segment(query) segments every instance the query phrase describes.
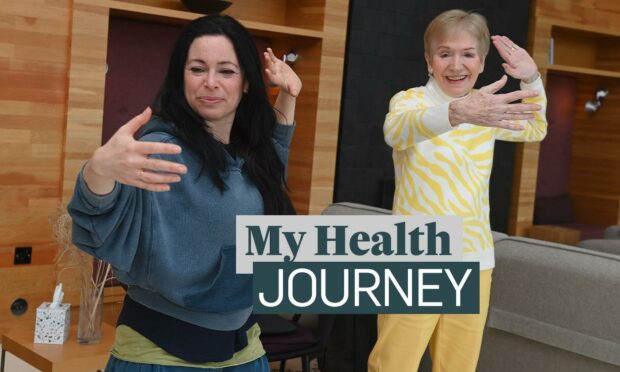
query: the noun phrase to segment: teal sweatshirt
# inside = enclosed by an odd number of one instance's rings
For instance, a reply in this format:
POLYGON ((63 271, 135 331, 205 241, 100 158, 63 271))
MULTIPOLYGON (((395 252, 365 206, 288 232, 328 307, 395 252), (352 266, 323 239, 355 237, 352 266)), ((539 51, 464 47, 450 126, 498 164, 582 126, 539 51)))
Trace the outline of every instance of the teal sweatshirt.
MULTIPOLYGON (((237 215, 260 215, 264 213, 261 193, 243 172, 244 159, 227 155, 227 170, 224 177, 227 188, 223 193, 215 186, 206 170, 200 173, 202 163, 199 155, 189 149, 177 135, 174 126, 155 116, 145 127, 140 141, 172 143, 181 146, 183 153, 176 155, 153 155, 153 157, 185 164, 188 170, 179 183, 171 184, 171 191, 157 193, 117 183, 110 194, 99 196, 91 192, 80 173, 68 210, 73 219, 73 241, 80 249, 112 265, 117 278, 128 286, 128 295, 135 301, 155 310, 193 324, 215 330, 235 330, 242 326, 252 312, 252 276, 235 274, 235 224, 237 215)), ((283 164, 287 165, 289 147, 293 132, 293 126, 276 125, 273 134, 274 146, 283 164)))

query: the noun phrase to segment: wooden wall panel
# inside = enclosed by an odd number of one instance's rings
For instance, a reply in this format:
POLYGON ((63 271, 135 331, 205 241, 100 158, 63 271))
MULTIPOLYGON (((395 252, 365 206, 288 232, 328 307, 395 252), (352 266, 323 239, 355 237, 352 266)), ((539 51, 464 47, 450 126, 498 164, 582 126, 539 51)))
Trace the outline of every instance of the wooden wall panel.
POLYGON ((318 105, 313 160, 313 168, 310 196, 309 214, 318 214, 332 202, 333 198, 340 112, 344 63, 344 55, 348 14, 348 0, 326 0, 325 5, 324 36, 319 77, 318 105))
POLYGON ((0 232, 0 331, 20 320, 29 321, 33 319, 34 309, 45 299, 50 298, 54 287, 53 267, 51 263, 56 252, 48 219, 57 211, 61 193, 62 153, 66 105, 70 18, 70 1, 54 1, 24 0, 20 1, 3 1, 0 10, 0 232), (13 266, 13 259, 15 246, 31 246, 33 250, 31 265, 13 266), (9 310, 10 304, 18 297, 25 298, 29 303, 28 313, 21 317, 14 317, 9 310))
POLYGON ((36 311, 36 307, 44 301, 49 301, 54 289, 54 282, 49 278, 53 278, 54 273, 54 269, 52 265, 38 265, 34 266, 20 266, 5 268, 0 268, 0 333, 5 332, 8 328, 17 324, 34 324, 36 311), (12 315, 9 310, 12 302, 19 297, 27 300, 29 304, 27 313, 18 317, 12 315))
POLYGON ((602 44, 597 55, 597 67, 601 69, 615 71, 620 73, 620 44, 616 39, 612 39, 602 43, 602 44))
POLYGON ((586 76, 579 76, 578 81, 577 101, 575 111, 575 126, 573 134, 572 159, 572 166, 569 184, 569 192, 575 206, 575 215, 577 222, 592 223, 597 223, 603 226, 620 223, 617 218, 618 212, 618 200, 620 200, 620 145, 620 132, 618 124, 620 120, 620 95, 611 93, 605 100, 599 110, 593 113, 585 112, 584 107, 586 101, 593 99, 596 91, 601 88, 605 88, 612 92, 620 93, 620 79, 614 79, 586 76))
POLYGON ((325 14, 325 0, 289 0, 287 4, 286 13, 286 24, 293 25, 304 28, 319 30, 323 30, 325 14))
MULTIPOLYGON (((583 25, 584 31, 620 33, 620 2, 609 0, 535 0, 531 19, 530 36, 531 41, 529 49, 540 68, 545 79, 551 30, 550 22, 560 23, 567 22, 583 25)), ((515 173, 512 196, 510 226, 509 230, 511 234, 524 235, 532 224, 536 176, 538 164, 538 145, 526 144, 518 146, 515 164, 515 173)), ((606 69, 619 72, 617 48, 608 50, 603 53, 593 54, 587 44, 579 48, 579 41, 585 39, 581 36, 574 39, 576 47, 567 49, 560 47, 558 56, 562 63, 587 66, 595 58, 596 62, 592 68, 606 69)), ((571 193, 576 192, 579 187, 589 179, 593 182, 610 177, 617 177, 617 173, 609 174, 609 168, 605 171, 607 176, 594 176, 591 171, 588 176, 580 175, 580 161, 585 168, 588 161, 594 165, 600 159, 590 156, 586 157, 574 154, 573 161, 578 170, 571 180, 571 193)), ((610 123, 618 123, 618 113, 607 111, 602 121, 610 123)), ((593 192, 578 191, 583 195, 584 201, 576 200, 576 205, 585 206, 589 204, 586 200, 592 200, 593 192)), ((583 116, 576 118, 576 129, 590 122, 592 118, 583 116)), ((598 210, 597 215, 606 215, 604 221, 608 221, 613 214, 610 210, 604 211, 598 210)), ((581 100, 577 105, 576 112, 583 114, 582 105, 585 101, 581 100)), ((577 207, 577 214, 583 216, 588 214, 582 207, 577 207)), ((579 141, 575 144, 578 153, 583 153, 583 146, 579 141)), ((572 41, 570 33, 565 33, 559 36, 572 41)), ((574 132, 574 138, 578 138, 583 132, 574 132)), ((589 203, 598 206, 605 205, 601 202, 589 203)), ((615 183, 609 179, 605 183, 611 185, 615 183)), ((618 79, 606 79, 614 81, 618 79)))
POLYGON ((77 174, 85 161, 90 158, 91 154, 101 143, 105 81, 105 69, 106 63, 109 8, 75 1, 73 8, 71 57, 70 64, 68 104, 63 175, 63 202, 67 202, 71 196, 77 174))
POLYGON ((618 16, 620 13, 620 2, 613 0, 536 0, 536 15, 579 23, 586 25, 594 25, 616 31, 620 31, 620 22, 618 22, 618 16))
POLYGON ((307 214, 310 206, 310 195, 313 167, 313 144, 315 144, 315 125, 317 118, 317 103, 319 92, 319 75, 322 41, 314 39, 303 39, 287 37, 271 38, 273 51, 278 57, 294 49, 300 56, 293 68, 303 81, 302 92, 297 100, 295 117, 296 123, 295 133, 289 154, 288 183, 292 200, 299 214, 307 214))

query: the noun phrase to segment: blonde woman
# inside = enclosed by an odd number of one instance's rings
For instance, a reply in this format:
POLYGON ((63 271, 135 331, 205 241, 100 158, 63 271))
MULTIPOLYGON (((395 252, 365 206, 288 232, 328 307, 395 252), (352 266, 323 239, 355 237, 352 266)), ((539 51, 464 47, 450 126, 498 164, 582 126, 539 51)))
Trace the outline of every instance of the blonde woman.
POLYGON ((400 92, 391 99, 384 126, 385 141, 393 148, 396 182, 393 213, 399 215, 457 215, 463 217, 463 240, 464 260, 480 262, 480 314, 452 314, 378 315, 378 339, 369 358, 369 372, 416 372, 421 358, 429 343, 434 371, 468 372, 476 369, 489 303, 492 270, 494 266, 493 242, 490 230, 488 192, 495 140, 518 141, 540 141, 545 137, 547 128, 545 116, 546 99, 543 85, 536 64, 526 51, 504 36, 490 36, 484 16, 459 10, 449 10, 438 15, 428 26, 424 36, 425 54, 430 79, 426 85, 400 92), (506 74, 494 83, 477 90, 473 87, 484 66, 491 42, 504 60, 503 67, 507 75, 521 81, 521 90, 505 94, 495 93, 507 83, 506 74))

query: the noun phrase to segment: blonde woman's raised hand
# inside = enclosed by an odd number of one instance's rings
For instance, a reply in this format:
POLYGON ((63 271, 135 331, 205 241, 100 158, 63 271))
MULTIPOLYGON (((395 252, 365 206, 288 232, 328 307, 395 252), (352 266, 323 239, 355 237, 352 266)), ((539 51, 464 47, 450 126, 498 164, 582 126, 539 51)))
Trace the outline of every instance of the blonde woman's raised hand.
POLYGON ((472 91, 472 93, 462 99, 452 101, 449 106, 449 119, 452 126, 464 123, 469 123, 482 126, 495 127, 513 130, 524 130, 523 124, 513 122, 519 120, 529 120, 534 118, 533 112, 541 110, 541 106, 537 104, 517 103, 512 103, 524 98, 528 98, 537 96, 539 92, 532 90, 520 90, 504 94, 495 94, 506 84, 507 76, 503 75, 501 79, 476 91, 472 91))
POLYGON ((505 36, 493 35, 491 39, 494 45, 505 62, 502 65, 506 73, 514 78, 530 83, 537 78, 539 74, 537 65, 533 59, 526 50, 520 47, 507 37, 505 36))
POLYGON ((135 140, 134 136, 142 126, 148 122, 151 116, 151 109, 147 108, 144 112, 136 116, 120 128, 110 139, 106 144, 97 149, 90 160, 84 168, 83 175, 87 185, 92 192, 101 195, 107 194, 113 190, 115 182, 118 182, 152 191, 168 191, 171 183, 179 182, 181 174, 186 173, 186 168, 183 164, 151 158, 151 154, 178 154, 182 151, 179 145, 156 142, 143 142, 135 140))
POLYGON ((265 71, 270 82, 274 85, 279 87, 281 91, 283 91, 294 97, 298 96, 302 87, 302 82, 298 76, 289 65, 275 56, 271 48, 267 48, 267 52, 264 52, 265 64, 265 71))

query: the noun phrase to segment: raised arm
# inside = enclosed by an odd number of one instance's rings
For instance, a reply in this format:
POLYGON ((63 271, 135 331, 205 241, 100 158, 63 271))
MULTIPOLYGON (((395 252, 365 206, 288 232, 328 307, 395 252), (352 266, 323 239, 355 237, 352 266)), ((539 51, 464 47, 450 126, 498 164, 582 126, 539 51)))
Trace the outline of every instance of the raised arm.
POLYGON ((511 103, 513 102, 538 96, 539 92, 535 90, 520 90, 504 94, 496 94, 496 92, 506 84, 507 76, 503 75, 501 79, 476 91, 464 98, 450 102, 450 124, 455 125, 463 123, 468 123, 482 126, 493 127, 515 131, 520 131, 524 129, 524 125, 522 120, 530 120, 535 118, 533 112, 541 110, 542 106, 532 103, 511 103))
POLYGON ((521 48, 508 38, 509 37, 496 35, 492 37, 492 42, 505 62, 502 65, 507 74, 516 79, 521 80, 521 89, 537 91, 539 95, 523 99, 523 103, 540 105, 541 109, 532 113, 534 117, 515 123, 523 126, 525 130, 519 131, 514 131, 498 130, 496 136, 498 139, 510 141, 540 141, 546 136, 547 130, 546 110, 547 100, 543 84, 537 65, 525 49, 521 48))
POLYGON ((279 87, 279 93, 274 106, 278 123, 288 125, 292 125, 294 122, 296 99, 300 92, 302 87, 302 83, 300 79, 290 66, 283 61, 275 57, 271 48, 268 48, 264 55, 266 67, 265 71, 269 79, 272 84, 279 87))
POLYGON ((452 129, 449 121, 448 112, 448 103, 434 107, 424 100, 424 92, 419 88, 414 88, 406 91, 402 91, 393 96, 390 101, 388 114, 386 116, 383 127, 385 142, 398 151, 406 149, 413 146, 418 143, 435 137, 452 129))

